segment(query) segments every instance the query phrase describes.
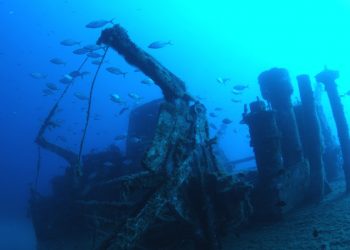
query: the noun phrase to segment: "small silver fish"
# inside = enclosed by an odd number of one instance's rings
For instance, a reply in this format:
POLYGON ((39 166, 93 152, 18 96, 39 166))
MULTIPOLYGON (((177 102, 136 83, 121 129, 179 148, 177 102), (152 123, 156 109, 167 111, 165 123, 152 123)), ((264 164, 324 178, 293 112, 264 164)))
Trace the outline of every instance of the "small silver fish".
POLYGON ((145 78, 147 79, 143 79, 141 82, 142 84, 149 85, 154 84, 154 81, 150 78, 145 78))
POLYGON ((233 98, 232 97, 231 102, 236 103, 240 103, 243 101, 239 99, 235 99, 233 98))
POLYGON ((47 88, 53 91, 55 91, 59 90, 59 89, 56 84, 52 83, 48 82, 50 83, 46 83, 47 88))
POLYGON ((66 65, 66 62, 59 58, 53 58, 49 61, 52 63, 58 65, 66 65))
POLYGON ((100 65, 102 61, 100 60, 93 60, 91 63, 95 65, 100 65))
POLYGON ((229 82, 230 81, 232 80, 230 78, 226 78, 218 77, 216 80, 217 82, 221 84, 225 84, 229 82))
POLYGON ((128 92, 128 96, 133 99, 137 101, 141 100, 143 98, 138 95, 138 94, 130 92, 129 94, 128 92))
POLYGON ((243 94, 243 91, 239 91, 235 89, 233 89, 232 92, 234 95, 239 95, 243 94))
POLYGON ((232 123, 232 120, 231 120, 227 118, 226 118, 222 120, 222 123, 227 125, 232 123))
POLYGON ((113 167, 114 165, 112 162, 108 161, 107 161, 103 163, 103 166, 108 167, 113 167))
POLYGON ((129 137, 129 141, 134 144, 138 144, 142 142, 142 139, 140 137, 134 136, 130 138, 129 137))
POLYGON ((88 28, 99 28, 103 27, 108 24, 113 24, 113 22, 114 18, 108 21, 106 20, 96 20, 89 23, 84 27, 88 28))
POLYGON ((217 117, 217 114, 213 112, 209 113, 209 117, 210 116, 214 118, 217 117))
POLYGON ((123 134, 121 135, 117 135, 114 139, 114 140, 119 141, 124 140, 128 137, 127 136, 123 134))
POLYGON ((94 52, 90 52, 86 54, 88 57, 96 59, 96 58, 100 58, 103 56, 101 54, 94 52))
POLYGON ((172 42, 170 41, 155 41, 148 45, 148 48, 154 49, 158 49, 163 48, 169 45, 172 45, 172 42))
POLYGON ((72 39, 67 39, 63 40, 59 43, 64 46, 70 46, 79 45, 82 43, 77 41, 76 41, 72 39))
POLYGON ((30 73, 30 76, 35 79, 46 79, 47 78, 47 74, 45 74, 37 72, 32 72, 34 73, 30 73))
POLYGON ((121 98, 118 94, 112 94, 110 95, 110 99, 113 103, 114 102, 118 104, 122 104, 124 103, 121 98))
POLYGON ((115 75, 123 75, 124 78, 125 76, 127 73, 128 72, 124 72, 119 69, 120 68, 113 67, 110 67, 106 68, 107 71, 115 75))
POLYGON ((249 86, 250 85, 246 85, 238 84, 233 86, 233 90, 240 91, 242 91, 248 88, 249 86))
POLYGON ((77 55, 83 55, 88 53, 89 52, 91 51, 84 48, 80 48, 73 51, 73 53, 77 55))
POLYGON ((69 84, 73 82, 74 78, 68 74, 64 75, 60 80, 59 79, 60 83, 65 84, 69 84))
POLYGON ((50 96, 55 94, 52 90, 48 89, 45 89, 42 91, 44 97, 45 96, 50 96))
POLYGON ((74 96, 80 100, 84 101, 89 100, 89 97, 79 92, 75 92, 77 93, 74 93, 74 96))
POLYGON ((96 51, 101 49, 104 48, 100 46, 95 44, 88 44, 90 45, 86 45, 82 48, 88 51, 96 51))

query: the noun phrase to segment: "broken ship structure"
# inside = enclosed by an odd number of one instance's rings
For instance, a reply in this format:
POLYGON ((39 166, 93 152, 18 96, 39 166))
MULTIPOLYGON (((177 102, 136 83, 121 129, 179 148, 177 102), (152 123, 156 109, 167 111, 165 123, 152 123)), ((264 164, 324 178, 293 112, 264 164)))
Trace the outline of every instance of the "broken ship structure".
MULTIPOLYGON (((131 113, 127 144, 127 156, 135 160, 127 164, 118 148, 112 147, 103 152, 86 155, 82 162, 82 176, 77 176, 76 168, 79 157, 75 154, 49 142, 44 137, 45 128, 55 111, 51 112, 39 133, 36 142, 42 147, 60 155, 68 161, 71 167, 67 168, 65 175, 55 177, 52 182, 53 194, 45 198, 33 189, 30 203, 31 214, 40 249, 96 249, 100 250, 165 249, 186 249, 215 250, 222 249, 220 238, 230 231, 237 232, 240 228, 260 221, 271 222, 281 219, 284 214, 307 202, 319 202, 330 189, 327 183, 339 175, 341 153, 325 118, 321 104, 317 102, 308 76, 302 75, 297 78, 302 102, 296 106, 292 106, 291 97, 293 90, 287 70, 276 68, 262 73, 258 78, 262 95, 268 104, 259 99, 244 108, 242 120, 249 128, 257 169, 253 171, 232 174, 224 171, 223 162, 214 152, 215 138, 210 138, 205 106, 188 94, 184 82, 132 42, 127 33, 121 26, 116 25, 112 28, 104 30, 98 42, 115 50, 130 64, 138 68, 161 88, 165 100, 157 100, 139 107, 131 113), (149 142, 140 147, 133 145, 130 138, 138 135, 147 137, 149 142), (113 163, 113 167, 106 168, 102 165, 107 161, 113 163)), ((349 169, 346 157, 350 155, 349 139, 346 122, 335 83, 336 73, 325 69, 316 79, 325 84, 336 119, 346 180, 349 185, 349 169)))

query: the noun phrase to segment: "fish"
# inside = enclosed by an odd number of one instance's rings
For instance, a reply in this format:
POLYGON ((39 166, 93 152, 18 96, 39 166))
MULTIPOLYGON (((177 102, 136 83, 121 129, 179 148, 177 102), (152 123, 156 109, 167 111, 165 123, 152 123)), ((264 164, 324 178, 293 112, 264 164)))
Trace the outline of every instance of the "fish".
POLYGON ((125 159, 125 161, 124 159, 122 163, 125 165, 127 165, 127 166, 132 164, 133 162, 133 160, 131 159, 125 159))
POLYGON ((75 92, 77 93, 74 93, 74 96, 80 100, 84 101, 89 100, 89 97, 79 92, 75 92))
POLYGON ((100 59, 96 60, 93 60, 91 63, 95 65, 100 65, 102 62, 102 60, 98 60, 100 59))
POLYGON ((94 52, 90 52, 86 54, 88 57, 96 59, 96 58, 100 58, 103 56, 101 54, 94 52))
POLYGON ((89 23, 84 27, 89 28, 93 29, 96 28, 101 28, 108 24, 114 24, 113 22, 114 18, 108 21, 109 20, 96 20, 89 23))
POLYGON ((52 90, 48 89, 45 89, 42 91, 44 97, 45 96, 50 96, 55 94, 52 90))
POLYGON ((286 202, 285 202, 281 200, 280 200, 276 202, 275 205, 277 207, 285 207, 287 205, 286 202))
POLYGON ((121 97, 117 94, 112 94, 110 95, 110 99, 113 103, 114 102, 118 104, 122 104, 125 102, 123 101, 122 101, 121 97))
POLYGON ((65 74, 59 81, 63 84, 68 84, 72 83, 74 79, 71 75, 67 74, 65 74))
POLYGON ((123 108, 119 111, 119 115, 121 115, 127 111, 128 109, 129 111, 129 107, 125 107, 123 108))
POLYGON ((239 99, 232 98, 231 101, 231 102, 236 103, 240 103, 243 101, 239 99))
POLYGON ((158 49, 163 48, 169 45, 172 45, 172 42, 170 41, 155 41, 148 45, 148 48, 154 49, 158 49))
POLYGON ((96 51, 101 49, 104 47, 94 44, 88 44, 90 45, 86 45, 82 48, 84 49, 91 52, 92 51, 96 51))
POLYGON ((250 86, 248 85, 237 84, 233 86, 233 90, 240 91, 242 91, 248 88, 250 86))
POLYGON ((90 72, 86 71, 81 72, 77 70, 71 72, 70 71, 69 76, 74 79, 75 78, 79 77, 83 78, 85 76, 90 74, 90 72))
POLYGON ((218 77, 216 80, 217 82, 221 84, 225 84, 229 82, 230 81, 232 80, 230 78, 226 78, 218 77))
POLYGON ((73 51, 73 53, 77 55, 82 55, 86 54, 91 50, 88 50, 84 48, 80 48, 73 51))
POLYGON ((105 69, 107 70, 107 71, 115 75, 123 75, 124 78, 127 73, 128 72, 122 72, 119 68, 113 67, 109 67, 105 69))
POLYGON ((234 95, 239 95, 243 94, 243 91, 239 91, 235 89, 233 89, 232 92, 234 95))
POLYGON ((217 117, 217 114, 213 112, 209 113, 209 117, 210 116, 214 118, 217 117))
POLYGON ((67 141, 66 137, 62 136, 57 136, 56 139, 62 141, 63 142, 67 142, 67 141))
POLYGON ((213 110, 218 111, 222 111, 223 109, 219 107, 217 107, 213 110))
POLYGON ((217 130, 218 128, 212 123, 209 124, 209 125, 212 129, 217 130))
POLYGON ((314 227, 312 234, 314 238, 317 238, 319 235, 319 231, 315 228, 314 227))
POLYGON ((59 90, 59 89, 56 84, 49 82, 50 83, 46 83, 47 88, 53 91, 55 91, 59 90))
POLYGON ((227 125, 232 123, 232 120, 228 119, 229 118, 224 118, 222 121, 222 123, 227 125))
POLYGON ((129 141, 132 143, 137 144, 142 142, 142 139, 140 137, 134 136, 130 138, 129 137, 129 141))
POLYGON ((48 75, 46 74, 41 73, 37 72, 32 72, 34 73, 30 73, 30 76, 35 79, 46 79, 48 75))
POLYGON ((114 165, 112 162, 108 161, 107 161, 103 163, 103 166, 108 167, 113 167, 114 165))
POLYGON ((146 78, 142 80, 141 81, 142 84, 149 85, 154 84, 154 81, 150 78, 146 78))
POLYGON ((49 61, 53 64, 60 65, 66 65, 66 62, 59 58, 53 58, 49 61))
POLYGON ((72 46, 79 45, 82 43, 77 41, 76 41, 72 39, 64 39, 66 40, 62 40, 60 43, 61 45, 66 46, 72 46))
POLYGON ((138 95, 138 94, 130 92, 129 94, 128 92, 128 96, 134 100, 138 101, 142 99, 143 98, 138 95))
POLYGON ((123 134, 121 135, 117 135, 114 139, 114 140, 119 141, 124 140, 128 137, 127 136, 123 134))

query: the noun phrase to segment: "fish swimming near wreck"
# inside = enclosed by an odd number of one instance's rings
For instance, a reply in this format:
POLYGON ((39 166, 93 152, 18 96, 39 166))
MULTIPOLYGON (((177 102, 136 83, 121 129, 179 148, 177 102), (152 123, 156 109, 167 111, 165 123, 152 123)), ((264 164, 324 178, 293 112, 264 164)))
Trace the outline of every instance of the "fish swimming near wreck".
POLYGON ((66 40, 62 40, 60 43, 61 45, 66 46, 72 46, 79 45, 82 43, 72 39, 64 39, 66 40))
POLYGON ((120 68, 114 67, 109 67, 105 69, 112 74, 117 75, 122 75, 125 79, 125 77, 127 73, 128 72, 124 72, 119 69, 120 68))
POLYGON ((84 27, 92 29, 98 28, 101 28, 108 24, 113 24, 114 18, 108 21, 109 20, 96 20, 89 23, 84 27))
POLYGON ((46 79, 48 75, 46 74, 41 73, 37 72, 32 72, 34 73, 30 73, 30 76, 35 79, 40 79, 38 80, 42 79, 46 79))
POLYGON ((58 65, 64 65, 65 67, 66 63, 64 60, 63 60, 59 58, 55 57, 56 58, 53 58, 49 61, 53 64, 58 65))
POLYGON ((148 45, 148 48, 154 49, 158 49, 163 48, 170 45, 173 45, 171 41, 155 41, 148 45))

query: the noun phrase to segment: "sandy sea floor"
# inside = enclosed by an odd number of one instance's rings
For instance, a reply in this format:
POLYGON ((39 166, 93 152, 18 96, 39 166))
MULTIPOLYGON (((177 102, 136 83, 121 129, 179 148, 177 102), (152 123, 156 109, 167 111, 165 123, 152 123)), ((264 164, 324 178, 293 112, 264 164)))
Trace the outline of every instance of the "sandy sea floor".
POLYGON ((237 249, 242 250, 289 250, 316 249, 329 250, 350 250, 350 196, 344 196, 345 187, 343 181, 338 181, 332 184, 333 192, 326 197, 324 201, 317 205, 305 207, 298 210, 287 215, 283 221, 270 225, 263 225, 252 228, 235 236, 232 234, 224 240, 224 250, 233 250, 237 249), (319 234, 313 233, 315 229, 319 234))

